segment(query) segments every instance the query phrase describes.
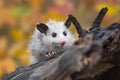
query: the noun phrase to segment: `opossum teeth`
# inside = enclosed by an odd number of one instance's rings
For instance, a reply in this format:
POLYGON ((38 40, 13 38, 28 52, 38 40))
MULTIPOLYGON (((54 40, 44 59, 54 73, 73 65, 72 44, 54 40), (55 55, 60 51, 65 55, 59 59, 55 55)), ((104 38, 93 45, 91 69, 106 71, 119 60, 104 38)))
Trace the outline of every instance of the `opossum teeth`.
POLYGON ((56 54, 58 53, 54 52, 52 53, 56 54))
POLYGON ((48 55, 51 56, 52 56, 51 52, 49 52, 48 55))
POLYGON ((54 51, 50 52, 54 55, 56 55, 56 52, 54 51))
POLYGON ((56 55, 56 52, 52 51, 50 52, 48 52, 45 56, 49 58, 50 57, 56 55))
POLYGON ((56 54, 52 51, 50 52, 52 57, 53 56, 56 54))
POLYGON ((44 56, 49 57, 49 55, 47 54, 44 56))

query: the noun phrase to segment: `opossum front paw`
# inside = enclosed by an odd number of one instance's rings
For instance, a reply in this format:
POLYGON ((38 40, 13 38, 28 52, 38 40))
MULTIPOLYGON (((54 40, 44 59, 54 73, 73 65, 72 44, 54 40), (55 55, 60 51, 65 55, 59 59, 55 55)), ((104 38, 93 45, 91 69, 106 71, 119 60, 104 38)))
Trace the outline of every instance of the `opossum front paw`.
POLYGON ((48 58, 52 57, 57 54, 56 52, 52 51, 51 52, 47 52, 45 56, 48 58))

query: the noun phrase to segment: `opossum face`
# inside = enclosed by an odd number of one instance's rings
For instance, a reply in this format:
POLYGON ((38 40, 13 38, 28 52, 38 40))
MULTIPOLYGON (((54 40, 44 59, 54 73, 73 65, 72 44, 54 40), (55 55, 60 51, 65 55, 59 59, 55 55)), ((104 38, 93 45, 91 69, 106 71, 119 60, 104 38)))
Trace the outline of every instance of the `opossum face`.
POLYGON ((42 41, 44 45, 48 46, 53 45, 59 46, 60 47, 67 48, 72 45, 72 44, 75 40, 75 39, 68 29, 65 25, 65 23, 63 22, 58 22, 51 20, 49 21, 45 24, 39 24, 37 25, 37 29, 42 33, 43 33, 42 41))

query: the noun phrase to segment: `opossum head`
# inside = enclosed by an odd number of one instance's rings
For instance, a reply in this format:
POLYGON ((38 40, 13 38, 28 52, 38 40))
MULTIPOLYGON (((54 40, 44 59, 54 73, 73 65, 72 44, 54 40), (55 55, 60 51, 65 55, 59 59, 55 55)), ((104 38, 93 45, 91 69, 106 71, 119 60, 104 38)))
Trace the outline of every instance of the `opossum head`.
POLYGON ((46 46, 50 45, 54 45, 59 46, 65 48, 66 48, 72 45, 72 44, 75 40, 75 38, 74 37, 68 29, 68 26, 65 26, 65 23, 61 21, 62 22, 58 21, 58 22, 54 20, 50 20, 45 24, 41 23, 37 24, 37 30, 38 30, 43 34, 42 39, 42 41, 41 41, 43 45, 48 45, 46 46))

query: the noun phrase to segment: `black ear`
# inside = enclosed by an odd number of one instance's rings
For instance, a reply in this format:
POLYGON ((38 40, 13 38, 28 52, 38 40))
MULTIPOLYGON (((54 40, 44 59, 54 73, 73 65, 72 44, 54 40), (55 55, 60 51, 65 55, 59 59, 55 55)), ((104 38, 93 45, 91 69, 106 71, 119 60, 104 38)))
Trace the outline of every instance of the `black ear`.
POLYGON ((47 29, 48 31, 48 26, 42 23, 38 23, 40 24, 37 24, 37 28, 41 33, 45 33, 46 34, 47 29))

